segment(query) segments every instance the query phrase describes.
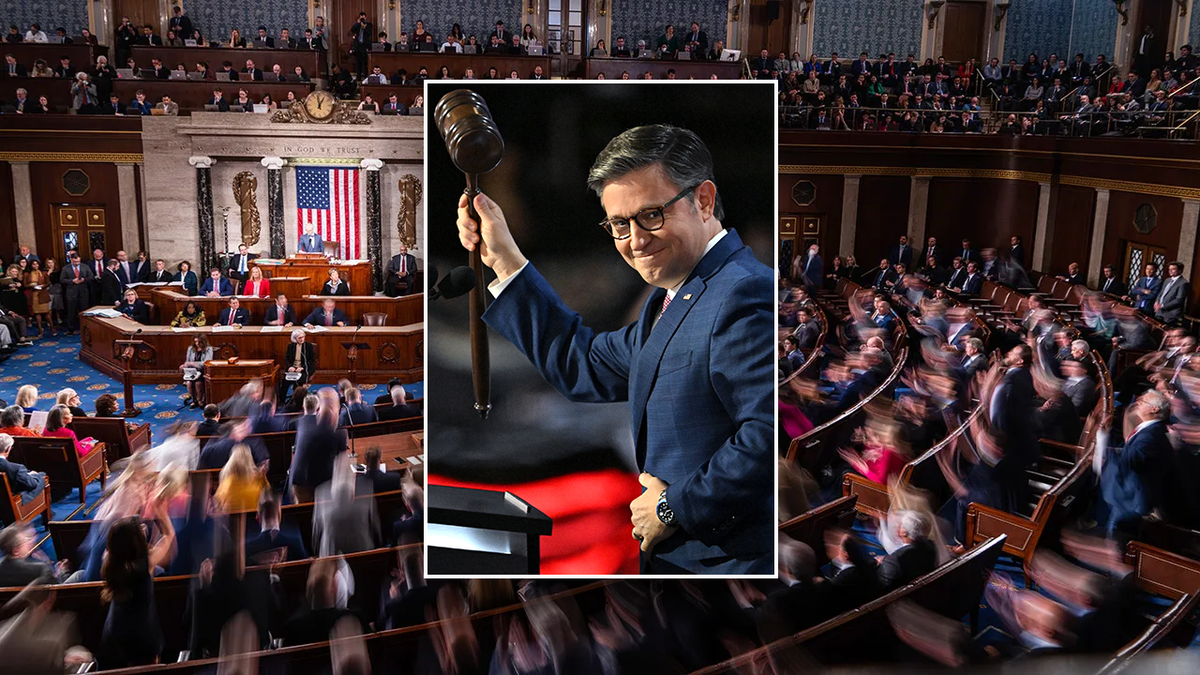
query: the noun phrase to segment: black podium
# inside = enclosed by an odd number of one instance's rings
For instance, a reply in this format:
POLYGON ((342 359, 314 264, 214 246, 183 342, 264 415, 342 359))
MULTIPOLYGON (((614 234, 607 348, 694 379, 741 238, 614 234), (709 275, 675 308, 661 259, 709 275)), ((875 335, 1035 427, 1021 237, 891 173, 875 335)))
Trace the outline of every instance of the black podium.
POLYGON ((426 500, 428 565, 427 573, 431 575, 504 575, 525 576, 540 574, 540 537, 552 534, 552 520, 542 512, 510 493, 495 491, 430 485, 426 500))

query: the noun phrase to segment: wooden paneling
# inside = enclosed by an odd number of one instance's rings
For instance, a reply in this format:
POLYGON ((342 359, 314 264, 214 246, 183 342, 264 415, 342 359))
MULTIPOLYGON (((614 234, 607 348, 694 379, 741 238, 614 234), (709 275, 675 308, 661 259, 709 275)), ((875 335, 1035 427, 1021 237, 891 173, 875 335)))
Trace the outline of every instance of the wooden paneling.
POLYGON ((987 2, 955 0, 950 0, 942 11, 944 19, 944 41, 942 53, 950 63, 960 63, 972 58, 979 60, 983 55, 983 45, 988 6, 987 2))
MULTIPOLYGON (((1057 207, 1052 215, 1055 234, 1051 248, 1047 253, 1042 271, 1057 274, 1064 273, 1071 262, 1079 263, 1085 276, 1089 273, 1089 252, 1094 223, 1095 189, 1069 185, 1059 185, 1057 196, 1057 207)), ((1031 251, 1030 246, 1026 245, 1027 251, 1031 251)))
MULTIPOLYGON (((907 232, 911 178, 904 176, 863 176, 860 180, 855 255, 860 265, 875 266, 891 247, 898 242, 898 237, 907 232)), ((914 242, 914 247, 919 251, 922 247, 914 242)))
MULTIPOLYGON (((773 59, 781 51, 790 56, 792 51, 791 26, 793 1, 783 1, 775 3, 779 8, 779 18, 772 20, 768 19, 768 0, 751 0, 748 19, 750 23, 748 44, 753 47, 743 51, 743 55, 750 59, 756 57, 761 49, 767 48, 773 59)), ((741 20, 746 20, 747 16, 743 15, 741 20)))
POLYGON ((277 63, 285 74, 293 74, 295 66, 301 66, 311 78, 326 74, 325 59, 323 53, 305 50, 208 48, 204 47, 165 47, 133 46, 132 55, 139 67, 150 68, 152 59, 159 58, 167 68, 173 68, 179 63, 184 63, 188 71, 195 71, 197 63, 203 61, 207 63, 210 77, 215 79, 215 75, 225 61, 229 61, 237 72, 244 68, 247 60, 253 60, 257 68, 269 73, 277 63))
MULTIPOLYGON (((339 64, 343 70, 354 71, 355 58, 349 51, 352 40, 350 32, 357 20, 360 12, 366 12, 368 22, 372 25, 372 39, 383 29, 377 11, 378 3, 371 0, 333 0, 326 5, 325 15, 328 29, 327 34, 330 39, 330 48, 335 63, 339 64)), ((445 31, 445 27, 437 29, 445 31)))
POLYGON ((1020 235, 1025 242, 1032 242, 1036 225, 1038 185, 1030 182, 984 178, 933 178, 930 183, 926 235, 935 237, 951 249, 957 248, 963 237, 969 237, 974 248, 996 247, 1006 249, 1013 234, 1020 235))
MULTIPOLYGON (((54 230, 53 226, 55 209, 59 204, 71 204, 80 205, 80 212, 85 211, 87 207, 104 209, 106 252, 110 257, 123 246, 121 225, 120 200, 116 165, 111 163, 81 162, 32 162, 30 166, 30 172, 35 224, 37 228, 37 245, 39 251, 55 251, 54 230), (82 170, 88 177, 88 190, 82 195, 71 195, 63 188, 63 175, 72 170, 82 170)), ((86 253, 82 250, 80 255, 86 257, 86 253)))
POLYGON ((446 65, 452 77, 462 79, 467 68, 471 68, 476 78, 483 78, 491 67, 496 67, 502 78, 507 78, 510 70, 516 70, 522 79, 531 77, 536 66, 541 66, 545 77, 550 78, 551 56, 467 55, 430 53, 388 52, 372 52, 368 58, 368 67, 372 69, 377 65, 390 78, 401 69, 405 69, 410 77, 416 76, 422 66, 427 68, 429 77, 435 79, 441 66, 446 65))
POLYGON ((114 30, 120 23, 120 19, 125 17, 129 18, 131 23, 138 28, 138 33, 141 34, 141 27, 147 24, 153 26, 154 32, 161 37, 166 34, 160 21, 159 8, 158 0, 114 0, 113 7, 113 20, 114 30))
POLYGON ((675 69, 676 79, 683 80, 693 79, 708 80, 714 74, 720 79, 739 79, 742 67, 740 62, 701 61, 663 61, 639 59, 586 59, 585 79, 595 79, 599 73, 603 73, 608 80, 620 80, 624 72, 628 72, 631 79, 641 79, 645 72, 650 71, 655 79, 666 79, 668 70, 675 69))
POLYGON ((133 79, 116 81, 113 88, 122 102, 128 104, 135 99, 137 90, 143 91, 148 101, 155 104, 161 101, 164 95, 170 96, 173 102, 179 104, 181 114, 196 111, 203 111, 204 105, 211 99, 213 90, 217 88, 222 89, 223 97, 232 104, 238 100, 239 89, 246 89, 249 100, 255 103, 261 102, 268 93, 276 103, 283 104, 289 91, 294 93, 297 99, 301 99, 314 89, 314 83, 270 82, 205 82, 133 79))
MULTIPOLYGON (((0 130, 0 155, 17 152, 20 156, 2 156, 9 161, 39 161, 60 153, 80 155, 85 159, 95 161, 106 158, 102 155, 117 154, 126 156, 122 161, 140 161, 142 149, 140 117, 12 115, 5 115, 0 130)), ((0 79, 0 92, 5 85, 7 79, 0 79)))
POLYGON ((845 179, 841 176, 819 175, 804 176, 790 175, 779 175, 779 216, 796 216, 799 224, 802 220, 801 216, 806 214, 823 216, 823 226, 818 240, 824 260, 829 261, 838 253, 843 205, 843 184, 845 179), (793 188, 801 180, 811 181, 815 187, 815 199, 807 206, 798 205, 792 198, 793 188))
POLYGON ((1177 259, 1183 203, 1177 198, 1112 191, 1109 198, 1108 214, 1104 246, 1103 262, 1121 264, 1124 258, 1125 243, 1131 241, 1166 250, 1168 261, 1177 259), (1156 227, 1146 235, 1138 232, 1134 224, 1135 212, 1143 204, 1151 204, 1157 210, 1156 227))
MULTIPOLYGON (((64 57, 69 58, 76 69, 90 68, 94 62, 96 56, 108 54, 108 46, 90 46, 79 42, 69 45, 59 45, 28 43, 3 44, 2 54, 12 54, 18 63, 31 70, 36 59, 43 59, 52 69, 60 66, 60 59, 64 57)), ((44 26, 44 30, 48 32, 52 30, 49 26, 44 26)))
POLYGON ((11 260, 15 253, 18 245, 14 197, 12 190, 12 166, 6 162, 0 162, 0 186, 4 186, 0 191, 0 257, 6 261, 11 260))

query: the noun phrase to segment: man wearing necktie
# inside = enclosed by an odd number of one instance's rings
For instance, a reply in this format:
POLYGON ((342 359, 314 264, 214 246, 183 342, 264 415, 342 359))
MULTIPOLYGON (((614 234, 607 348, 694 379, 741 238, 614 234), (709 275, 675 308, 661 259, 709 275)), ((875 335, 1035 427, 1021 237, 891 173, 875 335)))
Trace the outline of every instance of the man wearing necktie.
POLYGON ((1130 293, 1129 300, 1133 302, 1136 308, 1146 314, 1153 314, 1155 302, 1162 288, 1162 281, 1157 275, 1157 266, 1153 263, 1146 263, 1144 270, 1144 276, 1138 279, 1130 293))
POLYGON ((316 308, 305 318, 303 323, 306 327, 323 326, 329 327, 338 326, 345 326, 348 320, 344 313, 335 307, 335 301, 331 298, 327 298, 322 301, 322 307, 316 308))
POLYGON ((230 298, 228 307, 222 310, 217 321, 216 325, 223 326, 243 326, 249 324, 249 315, 248 310, 240 307, 240 299, 235 296, 230 298))
POLYGON ((243 287, 249 275, 249 262, 257 258, 249 254, 247 245, 241 244, 238 248, 238 254, 233 257, 230 267, 228 271, 228 276, 241 282, 243 287))
POLYGON ((324 253, 323 239, 321 235, 315 232, 314 224, 308 223, 304 225, 304 233, 300 238, 298 245, 299 252, 314 253, 324 253))
POLYGON ((89 307, 100 304, 100 281, 107 266, 107 260, 102 249, 96 248, 93 252, 93 258, 87 265, 91 273, 90 280, 88 284, 89 292, 89 307))
POLYGON ((700 30, 699 22, 692 22, 690 31, 687 35, 687 47, 692 54, 694 59, 704 59, 708 51, 708 39, 706 33, 700 30))
POLYGON ((350 32, 353 41, 351 50, 355 57, 356 69, 357 78, 364 78, 367 70, 367 56, 374 34, 373 25, 367 20, 366 12, 360 12, 357 20, 350 32))
POLYGON ((1104 277, 1101 286, 1100 291, 1120 297, 1126 295, 1127 289, 1124 283, 1117 277, 1115 265, 1104 265, 1102 272, 1104 277))
POLYGON ((725 216, 713 177, 712 157, 703 141, 693 132, 664 124, 631 128, 610 141, 590 168, 588 185, 599 197, 607 217, 601 224, 617 251, 651 288, 635 322, 612 332, 594 332, 559 297, 519 248, 499 206, 483 193, 474 198, 478 222, 468 215, 466 195, 459 198, 457 226, 464 249, 478 250, 498 278, 488 288, 495 297, 483 321, 522 351, 545 379, 565 397, 578 402, 628 402, 642 494, 630 504, 633 539, 640 541, 642 574, 753 574, 772 570, 775 531, 773 470, 774 410, 774 275, 723 221, 725 216))
MULTIPOLYGON (((418 268, 415 256, 409 254, 406 246, 401 242, 398 254, 391 258, 388 268, 388 277, 385 283, 385 294, 391 297, 397 297, 401 295, 408 295, 418 291, 415 287, 415 274, 418 268), (400 288, 401 284, 405 284, 404 290, 400 288)), ((430 280, 430 284, 435 284, 437 280, 430 280)))
POLYGON ((72 253, 68 264, 60 276, 60 281, 64 287, 65 293, 67 313, 66 319, 68 335, 79 331, 79 313, 90 306, 90 294, 89 283, 93 278, 92 268, 87 265, 82 264, 77 253, 72 253))
POLYGON ((908 245, 908 239, 906 235, 900 235, 898 244, 891 249, 888 256, 891 261, 895 263, 903 263, 907 267, 912 267, 913 248, 908 245))
POLYGON ((165 269, 165 260, 159 259, 154 262, 155 269, 150 274, 149 280, 154 283, 165 283, 173 280, 173 276, 165 269))
POLYGON ((1182 278, 1183 268, 1183 262, 1170 262, 1167 267, 1167 280, 1163 282, 1162 289, 1154 305, 1156 315, 1160 320, 1169 325, 1175 325, 1182 317, 1190 291, 1190 284, 1182 278))

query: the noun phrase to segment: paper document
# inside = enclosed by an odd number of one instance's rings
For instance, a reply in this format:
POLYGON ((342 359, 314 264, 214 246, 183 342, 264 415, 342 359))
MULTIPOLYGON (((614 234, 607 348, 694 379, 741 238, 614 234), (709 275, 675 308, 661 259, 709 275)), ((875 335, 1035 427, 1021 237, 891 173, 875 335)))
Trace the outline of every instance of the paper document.
POLYGON ((45 428, 48 416, 48 411, 35 411, 30 414, 30 419, 27 428, 39 434, 40 435, 45 428))
POLYGON ((229 332, 233 331, 238 328, 234 326, 222 325, 219 326, 215 326, 211 329, 214 333, 219 332, 229 332))
POLYGON ((417 457, 410 456, 405 458, 409 463, 415 466, 422 464, 421 460, 417 457))
POLYGON ((84 316, 100 316, 106 318, 116 318, 124 315, 112 309, 103 308, 105 309, 95 309, 84 312, 84 316))

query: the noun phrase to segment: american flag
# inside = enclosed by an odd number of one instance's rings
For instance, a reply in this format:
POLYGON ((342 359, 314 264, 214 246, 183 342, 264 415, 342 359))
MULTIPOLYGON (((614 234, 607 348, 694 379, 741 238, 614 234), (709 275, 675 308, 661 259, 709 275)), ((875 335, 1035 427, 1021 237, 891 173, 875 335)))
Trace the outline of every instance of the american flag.
POLYGON ((313 224, 316 232, 326 241, 337 241, 340 247, 339 258, 344 259, 358 259, 360 254, 359 173, 358 168, 341 168, 317 166, 298 166, 296 170, 297 192, 297 218, 298 236, 302 235, 307 224, 313 224))

